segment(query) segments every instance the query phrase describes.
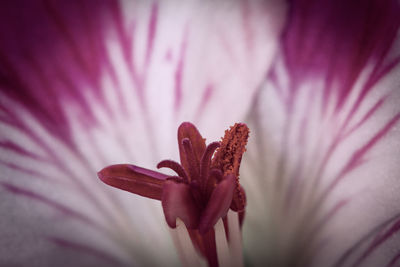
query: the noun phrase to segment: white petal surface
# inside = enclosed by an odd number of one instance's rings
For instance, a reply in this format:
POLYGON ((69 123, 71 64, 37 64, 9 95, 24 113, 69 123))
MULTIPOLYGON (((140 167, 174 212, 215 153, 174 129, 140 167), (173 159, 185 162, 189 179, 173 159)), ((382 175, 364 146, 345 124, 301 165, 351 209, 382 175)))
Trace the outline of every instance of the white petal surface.
POLYGON ((243 117, 270 64, 284 14, 283 5, 276 1, 159 1, 45 1, 41 2, 17 1, 2 4, 0 35, 0 186, 0 210, 3 215, 0 224, 0 265, 61 266, 105 266, 114 265, 161 266, 177 264, 177 258, 163 218, 160 203, 108 188, 97 179, 96 172, 106 165, 117 163, 132 163, 152 169, 162 158, 177 158, 176 128, 184 120, 194 121, 204 135, 212 140, 221 136, 224 128, 243 117))
POLYGON ((373 1, 293 1, 288 22, 281 43, 280 52, 249 115, 249 126, 252 132, 247 153, 244 158, 241 180, 248 193, 248 215, 244 230, 245 247, 249 262, 258 266, 367 266, 397 266, 400 259, 398 234, 400 210, 399 201, 400 179, 400 113, 399 44, 398 37, 399 21, 398 17, 399 5, 396 1, 381 2, 373 1))

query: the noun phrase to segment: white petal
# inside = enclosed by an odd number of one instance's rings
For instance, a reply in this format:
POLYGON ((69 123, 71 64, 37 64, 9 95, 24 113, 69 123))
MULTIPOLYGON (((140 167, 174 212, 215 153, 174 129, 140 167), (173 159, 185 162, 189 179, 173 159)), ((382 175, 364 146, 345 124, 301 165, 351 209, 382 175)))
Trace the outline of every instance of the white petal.
POLYGON ((177 158, 176 127, 183 120, 195 121, 205 137, 219 138, 223 129, 234 121, 242 119, 270 64, 282 21, 283 9, 273 1, 178 2, 124 1, 120 5, 115 1, 100 1, 28 2, 20 9, 21 3, 9 4, 0 13, 4 21, 0 23, 1 55, 0 127, 1 211, 8 217, 0 222, 0 246, 1 264, 30 264, 39 266, 84 265, 109 265, 111 260, 117 260, 120 264, 146 266, 177 264, 177 259, 159 203, 106 187, 96 178, 96 172, 106 165, 117 163, 132 163, 150 168, 163 158, 177 158))
MULTIPOLYGON (((248 151, 244 158, 241 178, 248 195, 248 219, 245 225, 245 249, 254 265, 289 266, 310 266, 330 266, 338 262, 352 246, 383 222, 400 215, 399 201, 400 109, 398 38, 393 41, 398 35, 398 4, 367 1, 364 6, 346 2, 324 1, 316 2, 294 1, 289 21, 282 40, 280 57, 275 62, 249 116, 250 137, 248 151), (384 74, 375 83, 371 82, 380 72, 384 74), (358 42, 356 32, 363 36, 363 42, 358 42), (373 25, 366 23, 371 20, 375 21, 373 25)), ((398 254, 399 240, 393 235, 354 266, 384 266, 398 254)), ((340 266, 352 266, 378 235, 376 231, 368 241, 340 266)))

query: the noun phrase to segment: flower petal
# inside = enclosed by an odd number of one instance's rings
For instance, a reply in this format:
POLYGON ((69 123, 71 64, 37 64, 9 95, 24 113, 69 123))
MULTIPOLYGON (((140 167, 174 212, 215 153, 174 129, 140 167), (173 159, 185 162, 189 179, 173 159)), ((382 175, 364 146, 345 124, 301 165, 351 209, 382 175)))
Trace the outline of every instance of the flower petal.
POLYGON ((219 219, 226 215, 232 202, 233 194, 235 188, 236 182, 236 175, 230 174, 225 176, 223 180, 216 186, 210 198, 206 207, 201 215, 201 219, 199 225, 199 233, 203 234, 207 233, 216 223, 219 219))
POLYGON ((100 168, 119 162, 127 162, 150 168, 161 158, 177 158, 175 130, 181 122, 187 120, 200 122, 199 126, 207 132, 207 136, 218 138, 221 131, 228 125, 244 116, 272 60, 284 17, 281 1, 190 1, 180 5, 173 1, 98 1, 52 0, 40 1, 17 0, 0 2, 0 164, 1 181, 37 196, 36 201, 27 201, 27 194, 12 195, 8 190, 1 192, 1 212, 8 215, 2 222, 0 229, 0 244, 0 256, 7 264, 28 265, 36 258, 40 266, 87 265, 80 254, 57 247, 46 237, 50 234, 92 251, 108 251, 127 265, 154 266, 169 263, 176 266, 177 257, 173 250, 158 203, 108 189, 95 175, 100 168), (74 213, 84 214, 107 230, 99 233, 55 208, 62 206, 74 213), (152 249, 159 251, 150 257, 144 252, 152 249))
POLYGON ((187 184, 181 183, 177 183, 174 181, 166 181, 163 187, 162 202, 165 218, 168 224, 172 228, 176 228, 176 219, 178 218, 182 220, 185 224, 188 229, 193 229, 197 228, 199 221, 199 210, 195 203, 191 193, 190 188, 187 184))
POLYGON ((162 190, 165 180, 168 176, 157 172, 139 167, 134 165, 124 164, 119 164, 115 165, 112 165, 104 168, 98 173, 98 177, 105 183, 111 186, 136 194, 149 198, 160 200, 162 195, 162 190))
MULTIPOLYGON (((254 264, 269 264, 275 266, 331 266, 362 238, 382 222, 399 213, 399 193, 399 145, 400 101, 399 80, 400 62, 399 45, 400 6, 398 1, 334 1, 330 0, 316 1, 292 1, 289 18, 283 35, 279 53, 249 117, 253 136, 249 141, 248 153, 242 165, 243 184, 246 189, 248 200, 247 221, 244 225, 244 237, 249 243, 248 252, 254 264)), ((362 250, 351 254, 351 260, 341 266, 384 266, 397 252, 400 241, 393 234, 364 259, 362 250), (357 263, 357 258, 363 260, 357 263)), ((382 240, 376 232, 372 239, 382 240)))

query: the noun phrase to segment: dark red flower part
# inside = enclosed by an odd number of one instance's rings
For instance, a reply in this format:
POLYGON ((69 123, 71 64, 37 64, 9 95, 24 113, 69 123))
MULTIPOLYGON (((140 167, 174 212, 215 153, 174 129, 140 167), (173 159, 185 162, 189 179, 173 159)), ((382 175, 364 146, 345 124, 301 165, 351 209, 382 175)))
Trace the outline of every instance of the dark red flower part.
POLYGON ((161 200, 164 182, 168 177, 167 175, 160 173, 136 166, 127 164, 118 164, 109 166, 103 169, 98 173, 98 177, 105 183, 111 186, 136 194, 146 197, 154 199, 161 200))
POLYGON ((216 255, 215 246, 215 241, 213 228, 219 219, 225 217, 229 209, 239 212, 239 218, 242 223, 246 201, 245 193, 239 182, 239 168, 249 134, 249 128, 244 124, 238 123, 226 130, 221 142, 214 142, 206 146, 205 140, 194 125, 188 122, 183 122, 178 129, 178 141, 180 156, 180 163, 170 160, 162 160, 156 168, 171 168, 178 176, 169 176, 133 165, 123 164, 108 166, 98 173, 99 178, 106 184, 149 198, 161 200, 164 213, 167 223, 171 228, 175 228, 177 218, 181 219, 185 223, 195 247, 208 259, 210 266, 217 266, 216 255))

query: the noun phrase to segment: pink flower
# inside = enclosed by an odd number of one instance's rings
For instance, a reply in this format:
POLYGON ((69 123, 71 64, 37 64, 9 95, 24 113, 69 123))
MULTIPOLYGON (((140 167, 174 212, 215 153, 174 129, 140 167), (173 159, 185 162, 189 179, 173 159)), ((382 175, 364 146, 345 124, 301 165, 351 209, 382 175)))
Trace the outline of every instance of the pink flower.
MULTIPOLYGON (((247 265, 262 266, 397 266, 400 260, 399 147, 400 92, 399 87, 399 41, 400 9, 398 1, 293 0, 288 2, 278 1, 49 1, 9 1, 0 4, 0 187, 2 218, 0 222, 0 265, 64 266, 160 266, 193 263, 198 255, 180 225, 169 233, 160 203, 106 186, 96 176, 97 171, 108 165, 121 163, 134 164, 151 170, 161 158, 178 159, 175 131, 183 121, 192 121, 207 140, 219 140, 224 129, 238 121, 244 121, 252 131, 240 169, 240 182, 246 192, 247 202, 242 231, 243 244, 238 234, 235 249, 218 234, 225 230, 220 218, 225 214, 226 204, 208 226, 216 232, 218 261, 219 266, 242 265, 240 249, 247 265)), ((183 206, 172 204, 163 207, 166 212, 183 206)), ((173 227, 175 212, 172 217, 168 222, 173 227)), ((168 181, 174 187, 177 181, 168 181)))

